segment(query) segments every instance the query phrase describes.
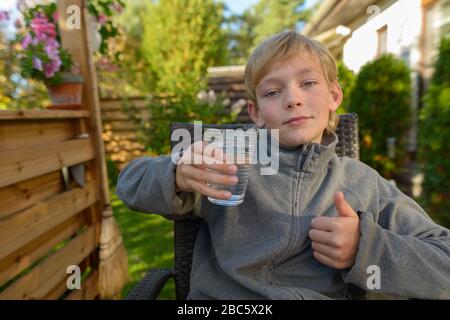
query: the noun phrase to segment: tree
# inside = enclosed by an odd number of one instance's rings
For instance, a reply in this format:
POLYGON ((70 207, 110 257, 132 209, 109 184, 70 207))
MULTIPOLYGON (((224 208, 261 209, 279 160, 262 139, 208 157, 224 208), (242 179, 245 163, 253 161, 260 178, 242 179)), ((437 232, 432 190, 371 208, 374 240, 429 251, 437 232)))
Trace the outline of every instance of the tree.
POLYGON ((150 67, 149 71, 155 78, 156 84, 155 88, 156 92, 163 92, 177 95, 181 94, 194 96, 206 85, 206 75, 208 66, 219 65, 225 60, 226 43, 221 28, 223 20, 223 5, 212 0, 165 0, 151 4, 145 14, 142 48, 143 53, 150 67))
POLYGON ((450 38, 442 38, 437 59, 434 66, 435 70, 430 85, 424 98, 424 106, 420 112, 419 123, 419 145, 418 156, 420 164, 424 174, 424 180, 422 186, 422 193, 420 202, 427 208, 427 212, 440 224, 450 227, 450 156, 448 145, 450 135, 450 38))
POLYGON ((241 14, 233 14, 226 18, 225 21, 224 27, 227 38, 229 54, 228 59, 228 65, 244 65, 251 53, 256 36, 255 31, 255 27, 257 23, 257 19, 252 10, 248 9, 241 14))
POLYGON ((224 26, 228 41, 229 59, 229 64, 245 64, 252 51, 261 41, 270 36, 284 30, 298 30, 302 23, 306 22, 310 15, 311 10, 305 10, 304 5, 305 1, 277 0, 261 0, 253 6, 249 8, 241 14, 232 14, 226 18, 224 26))
POLYGON ((309 10, 304 10, 304 0, 298 0, 294 1, 290 0, 260 0, 254 8, 254 14, 258 22, 255 27, 255 38, 252 46, 255 47, 267 37, 285 30, 296 30, 298 25, 305 21, 309 18, 310 12, 309 10))
MULTIPOLYGON (((220 123, 232 121, 237 116, 225 111, 227 102, 219 97, 210 101, 199 101, 198 94, 207 87, 207 67, 223 64, 226 58, 226 39, 221 28, 223 21, 223 5, 213 0, 163 0, 152 3, 148 3, 141 13, 142 31, 141 53, 146 62, 147 69, 141 71, 152 80, 148 82, 147 92, 152 94, 147 105, 149 117, 143 117, 141 112, 129 104, 124 105, 132 120, 138 125, 140 141, 147 146, 148 151, 153 154, 165 153, 170 151, 170 145, 168 135, 171 122, 176 121, 188 122, 194 120, 200 120, 206 123, 220 123)), ((136 36, 137 41, 141 40, 136 36)))

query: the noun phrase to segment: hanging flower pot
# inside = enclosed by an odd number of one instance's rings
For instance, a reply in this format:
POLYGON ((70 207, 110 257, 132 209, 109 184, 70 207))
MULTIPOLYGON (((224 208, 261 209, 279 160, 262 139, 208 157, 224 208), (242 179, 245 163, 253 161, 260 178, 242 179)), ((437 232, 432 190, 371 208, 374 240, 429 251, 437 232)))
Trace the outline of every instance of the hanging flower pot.
POLYGON ((63 74, 61 83, 56 85, 47 84, 48 93, 50 98, 51 104, 50 109, 79 109, 81 105, 82 101, 83 79, 82 75, 63 74))

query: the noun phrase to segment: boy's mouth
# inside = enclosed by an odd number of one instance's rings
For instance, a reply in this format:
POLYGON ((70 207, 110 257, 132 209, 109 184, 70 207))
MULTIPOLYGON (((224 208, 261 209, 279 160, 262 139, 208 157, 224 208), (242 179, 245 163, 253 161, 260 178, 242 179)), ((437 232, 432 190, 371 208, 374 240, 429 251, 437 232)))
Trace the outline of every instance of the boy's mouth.
POLYGON ((302 123, 311 118, 312 117, 304 116, 297 116, 299 117, 294 117, 289 119, 289 120, 284 122, 283 124, 298 124, 302 123))

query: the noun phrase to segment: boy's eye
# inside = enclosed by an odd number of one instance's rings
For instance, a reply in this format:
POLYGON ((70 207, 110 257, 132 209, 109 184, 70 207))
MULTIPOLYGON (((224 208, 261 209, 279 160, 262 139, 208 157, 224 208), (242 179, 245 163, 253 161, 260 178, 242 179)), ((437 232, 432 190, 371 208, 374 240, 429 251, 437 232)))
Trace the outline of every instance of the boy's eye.
POLYGON ((274 96, 279 93, 279 90, 270 90, 266 92, 262 95, 265 97, 269 97, 274 96))
POLYGON ((311 87, 317 83, 318 82, 312 81, 305 81, 302 85, 302 87, 308 88, 311 87))

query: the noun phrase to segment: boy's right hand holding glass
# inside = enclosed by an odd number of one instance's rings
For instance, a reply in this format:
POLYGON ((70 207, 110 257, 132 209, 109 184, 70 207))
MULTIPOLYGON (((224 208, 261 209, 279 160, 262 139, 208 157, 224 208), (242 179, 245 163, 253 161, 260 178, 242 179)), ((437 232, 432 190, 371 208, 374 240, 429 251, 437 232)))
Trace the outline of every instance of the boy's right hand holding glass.
POLYGON ((208 197, 219 199, 228 200, 231 196, 230 191, 223 191, 211 188, 206 184, 234 185, 238 183, 238 179, 236 175, 237 171, 237 166, 232 164, 226 164, 224 152, 217 148, 211 148, 206 141, 197 141, 188 148, 177 163, 176 170, 176 181, 175 192, 183 191, 188 192, 197 192, 208 197), (207 169, 211 169, 216 172, 207 171, 207 169))

